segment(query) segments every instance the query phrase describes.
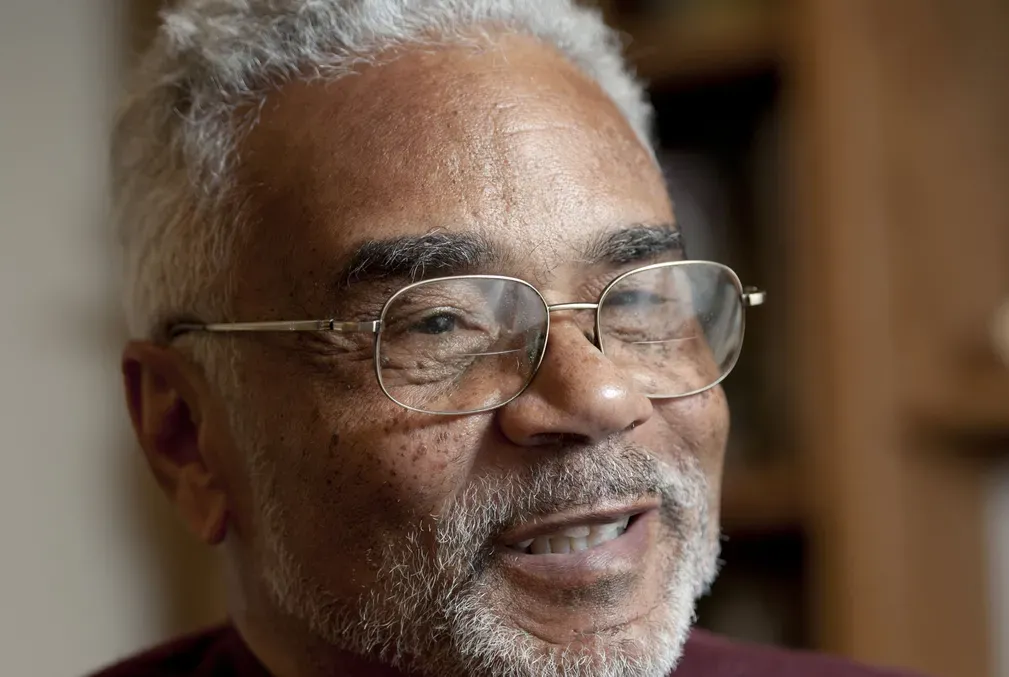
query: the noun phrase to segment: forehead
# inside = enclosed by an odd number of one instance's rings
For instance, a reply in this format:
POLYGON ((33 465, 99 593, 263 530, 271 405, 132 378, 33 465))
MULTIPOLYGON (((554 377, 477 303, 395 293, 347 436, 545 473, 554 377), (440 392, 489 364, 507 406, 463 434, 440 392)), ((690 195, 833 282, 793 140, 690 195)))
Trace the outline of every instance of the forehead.
POLYGON ((551 268, 599 232, 635 223, 665 223, 672 219, 662 177, 624 118, 599 87, 554 51, 530 39, 509 36, 479 48, 465 46, 407 50, 387 62, 331 83, 292 83, 268 98, 259 122, 240 150, 243 182, 250 190, 254 224, 249 241, 247 263, 262 276, 283 271, 294 276, 336 264, 365 242, 438 231, 473 232, 506 251, 505 255, 551 268))

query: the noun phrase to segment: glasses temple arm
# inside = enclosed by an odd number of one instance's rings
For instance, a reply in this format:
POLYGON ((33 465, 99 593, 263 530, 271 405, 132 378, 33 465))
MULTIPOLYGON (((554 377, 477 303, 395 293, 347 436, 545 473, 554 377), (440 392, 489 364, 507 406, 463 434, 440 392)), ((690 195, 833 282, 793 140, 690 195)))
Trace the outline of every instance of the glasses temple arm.
POLYGON ((260 322, 196 324, 190 323, 173 325, 169 330, 169 338, 173 339, 186 333, 201 332, 226 333, 247 332, 325 331, 342 333, 361 332, 377 333, 380 326, 380 321, 358 322, 338 322, 334 320, 310 320, 306 321, 278 321, 260 322))

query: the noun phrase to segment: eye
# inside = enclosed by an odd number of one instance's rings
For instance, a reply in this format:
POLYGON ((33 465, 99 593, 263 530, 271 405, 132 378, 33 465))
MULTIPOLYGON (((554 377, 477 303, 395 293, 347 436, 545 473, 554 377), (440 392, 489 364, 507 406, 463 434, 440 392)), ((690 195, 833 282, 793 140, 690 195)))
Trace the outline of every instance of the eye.
POLYGON ((439 313, 425 318, 411 327, 411 331, 426 334, 434 335, 447 333, 456 329, 457 325, 457 317, 453 315, 445 313, 439 313))
POLYGON ((642 290, 627 290, 608 295, 606 299, 606 304, 613 306, 650 305, 662 305, 668 300, 653 292, 642 290))

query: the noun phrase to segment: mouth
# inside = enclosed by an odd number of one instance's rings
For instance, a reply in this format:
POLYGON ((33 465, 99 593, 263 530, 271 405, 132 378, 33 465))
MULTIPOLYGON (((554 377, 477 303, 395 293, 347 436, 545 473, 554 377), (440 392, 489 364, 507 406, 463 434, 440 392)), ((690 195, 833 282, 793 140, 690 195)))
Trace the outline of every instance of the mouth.
POLYGON ((611 585, 620 580, 627 584, 653 568, 660 527, 659 500, 553 516, 522 525, 507 533, 498 542, 498 549, 507 579, 527 594, 551 599, 565 591, 588 590, 607 581, 611 585))
POLYGON ((508 532, 501 541, 506 550, 514 554, 531 556, 566 555, 599 549, 620 539, 634 527, 635 523, 648 513, 658 508, 657 502, 649 501, 632 505, 614 506, 551 516, 522 525, 508 532))
POLYGON ((567 554, 585 551, 615 540, 624 534, 632 520, 636 519, 641 513, 624 516, 616 520, 601 523, 583 522, 568 526, 556 531, 526 539, 521 542, 505 545, 510 549, 523 554, 532 555, 567 554))

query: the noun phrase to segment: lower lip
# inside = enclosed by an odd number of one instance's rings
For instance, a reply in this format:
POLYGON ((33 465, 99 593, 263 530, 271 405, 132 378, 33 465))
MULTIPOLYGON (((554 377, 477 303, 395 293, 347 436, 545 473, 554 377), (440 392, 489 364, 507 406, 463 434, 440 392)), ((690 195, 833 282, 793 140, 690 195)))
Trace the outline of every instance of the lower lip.
POLYGON ((594 547, 574 553, 536 555, 518 552, 512 548, 502 547, 501 554, 504 567, 522 575, 564 588, 576 588, 591 584, 601 579, 623 574, 632 574, 640 569, 643 563, 643 558, 651 546, 657 526, 658 510, 651 510, 635 516, 626 531, 617 538, 594 547))

